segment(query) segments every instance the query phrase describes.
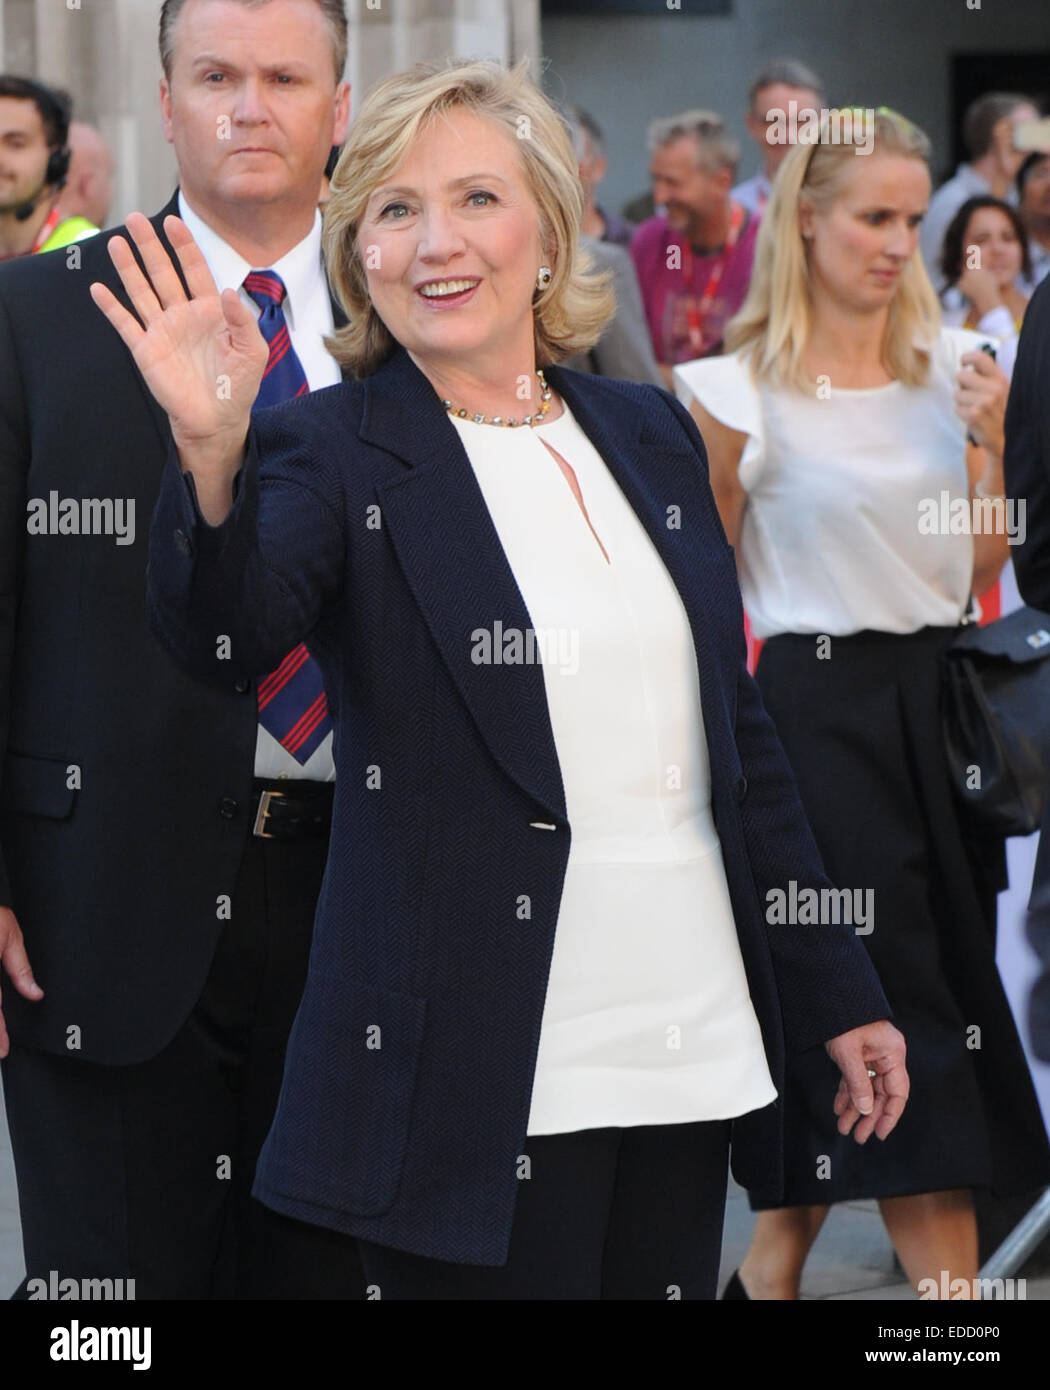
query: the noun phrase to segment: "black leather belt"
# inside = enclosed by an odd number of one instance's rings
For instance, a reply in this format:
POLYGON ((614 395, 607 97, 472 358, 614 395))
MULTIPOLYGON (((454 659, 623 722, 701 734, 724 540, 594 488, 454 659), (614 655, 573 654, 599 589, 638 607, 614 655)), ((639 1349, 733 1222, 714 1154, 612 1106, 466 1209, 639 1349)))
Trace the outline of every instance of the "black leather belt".
POLYGON ((282 779, 275 781, 255 779, 251 808, 252 834, 257 837, 277 840, 290 841, 327 836, 331 825, 334 790, 334 782, 316 782, 297 779, 282 779))

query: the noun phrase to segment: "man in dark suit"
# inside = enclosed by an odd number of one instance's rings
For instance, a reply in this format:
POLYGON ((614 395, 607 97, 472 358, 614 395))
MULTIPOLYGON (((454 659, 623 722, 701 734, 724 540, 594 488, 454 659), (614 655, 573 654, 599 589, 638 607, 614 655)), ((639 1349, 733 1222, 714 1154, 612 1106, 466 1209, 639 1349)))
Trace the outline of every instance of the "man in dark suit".
MULTIPOLYGON (((30 1298, 50 1276, 133 1278, 136 1297, 357 1297, 362 1290, 356 1245, 343 1236, 270 1213, 249 1195, 257 1156, 273 1115, 289 1029, 301 994, 326 852, 334 773, 329 719, 316 665, 300 648, 260 683, 228 676, 211 685, 183 675, 150 634, 145 601, 148 520, 156 499, 170 431, 129 356, 92 302, 88 287, 96 279, 120 288, 107 247, 120 230, 81 246, 79 266, 56 254, 0 273, 0 686, 0 958, 13 986, 4 989, 0 1052, 20 1203, 30 1298)), ((179 213, 194 229, 215 278, 254 308, 271 356, 256 406, 337 382, 341 372, 322 344, 334 316, 321 262, 317 194, 324 165, 347 125, 346 19, 342 0, 166 0, 161 12, 162 118, 179 163, 180 190, 162 214, 179 213)))
MULTIPOLYGON (((1044 280, 1029 302, 1022 329, 1005 420, 1004 474, 1008 496, 1025 500, 1026 539, 1022 545, 1014 548, 1013 559, 1019 589, 1027 604, 1050 612, 1050 282, 1044 280)), ((1042 1060, 1050 1060, 1050 810, 1044 820, 1034 874, 1026 935, 1042 964, 1032 988, 1029 1006, 1029 1024, 1034 1054, 1042 1060)))

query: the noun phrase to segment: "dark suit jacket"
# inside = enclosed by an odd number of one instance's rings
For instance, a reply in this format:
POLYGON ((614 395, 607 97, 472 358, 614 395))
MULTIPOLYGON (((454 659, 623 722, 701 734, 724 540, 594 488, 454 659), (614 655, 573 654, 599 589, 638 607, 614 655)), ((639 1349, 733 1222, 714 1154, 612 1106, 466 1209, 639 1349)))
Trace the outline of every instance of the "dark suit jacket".
MULTIPOLYGON (((304 636, 321 664, 336 726, 336 798, 331 846, 304 999, 291 1035, 277 1116, 257 1166, 256 1196, 280 1212, 430 1257, 489 1265, 505 1263, 557 916, 571 833, 539 665, 474 665, 472 632, 532 625, 463 447, 436 394, 406 352, 399 348, 372 377, 315 394, 256 416, 234 509, 217 529, 200 522, 191 482, 170 459, 151 533, 151 608, 159 635, 186 666, 204 676, 214 669, 218 636, 231 639, 234 675, 251 676, 304 636), (521 894, 531 899, 529 921, 517 914, 521 894)), ((828 887, 786 760, 745 666, 741 607, 734 566, 708 487, 704 446, 688 414, 666 391, 552 368, 548 372, 642 520, 685 602, 696 646, 716 819, 748 978, 774 1081, 783 1088, 785 1048, 802 1049, 890 1013, 866 953, 847 927, 769 927, 764 916, 766 890, 790 883, 828 887)), ((735 1122, 734 1172, 741 1181, 779 1182, 781 1110, 778 1102, 735 1122)))
MULTIPOLYGON (((221 927, 219 898, 232 890, 246 839, 257 724, 253 686, 229 676, 210 686, 184 672, 152 636, 144 599, 149 526, 170 438, 167 418, 153 401, 122 342, 90 298, 88 285, 97 278, 123 294, 105 246, 120 229, 79 244, 80 269, 69 268, 65 250, 0 267, 0 903, 15 907, 45 1000, 29 1004, 5 981, 3 999, 14 1042, 96 1062, 131 1063, 156 1055, 183 1022, 201 993, 221 927), (48 499, 53 491, 59 499, 135 499, 135 543, 117 546, 112 535, 27 535, 27 499, 48 499)), ((178 208, 174 198, 152 224, 178 208)))
POLYGON ((1026 538, 1024 544, 1011 549, 1019 590, 1027 603, 1045 611, 1050 609, 1050 280, 1044 280, 1032 297, 1023 322, 1006 415, 1006 444, 1004 462, 1007 495, 1026 501, 1026 538))

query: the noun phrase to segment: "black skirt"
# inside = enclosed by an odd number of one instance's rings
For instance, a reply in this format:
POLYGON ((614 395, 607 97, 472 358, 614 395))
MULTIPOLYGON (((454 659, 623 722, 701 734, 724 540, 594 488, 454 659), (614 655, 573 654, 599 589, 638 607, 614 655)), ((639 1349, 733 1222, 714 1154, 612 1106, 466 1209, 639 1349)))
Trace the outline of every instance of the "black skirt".
POLYGON ((885 1142, 873 1136, 864 1146, 838 1134, 832 1107, 840 1075, 821 1047, 788 1057, 785 1099, 785 1193, 781 1199, 759 1191, 749 1193, 753 1209, 907 1195, 954 1188, 988 1187, 999 1193, 1027 1193, 1050 1183, 1050 1148, 1027 1064, 995 962, 995 895, 1005 884, 1003 845, 968 841, 953 798, 939 732, 942 655, 957 629, 929 628, 905 636, 867 631, 843 639, 790 634, 771 638, 762 650, 756 678, 798 781, 801 797, 830 878, 838 888, 873 890, 873 931, 858 936, 869 952, 906 1043, 911 1095, 903 1117, 885 1142))

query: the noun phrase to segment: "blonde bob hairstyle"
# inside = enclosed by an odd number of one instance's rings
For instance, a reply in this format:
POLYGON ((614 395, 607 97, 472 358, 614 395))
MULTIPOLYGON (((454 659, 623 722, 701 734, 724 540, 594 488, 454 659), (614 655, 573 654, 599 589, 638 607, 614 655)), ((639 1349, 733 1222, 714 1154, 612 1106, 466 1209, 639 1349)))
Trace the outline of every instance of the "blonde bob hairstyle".
POLYGON ((593 272, 591 255, 578 244, 584 199, 568 128, 560 115, 529 78, 525 58, 509 71, 494 61, 453 61, 443 66, 422 63, 382 81, 368 94, 352 127, 331 180, 331 195, 324 216, 324 252, 330 283, 350 322, 326 340, 336 360, 360 378, 371 374, 393 351, 396 341, 372 305, 358 239, 359 226, 372 193, 402 162, 425 123, 461 107, 498 123, 515 141, 525 179, 537 207, 541 243, 553 276, 548 287, 533 294, 536 364, 541 367, 594 347, 616 307, 611 271, 593 272))
MULTIPOLYGON (((726 330, 726 352, 741 352, 757 378, 811 392, 815 386, 803 369, 802 358, 812 332, 812 306, 807 245, 801 233, 799 209, 805 203, 819 213, 829 210, 853 169, 863 169, 869 155, 859 156, 856 144, 836 139, 860 113, 830 112, 822 120, 819 142, 794 147, 781 164, 759 230, 749 294, 726 330)), ((894 379, 915 387, 928 380, 931 346, 941 325, 941 309, 917 249, 902 272, 890 306, 883 346, 883 363, 894 379)), ((930 144, 923 132, 899 114, 880 109, 874 116, 874 136, 868 131, 871 153, 895 155, 929 161, 930 144)))

